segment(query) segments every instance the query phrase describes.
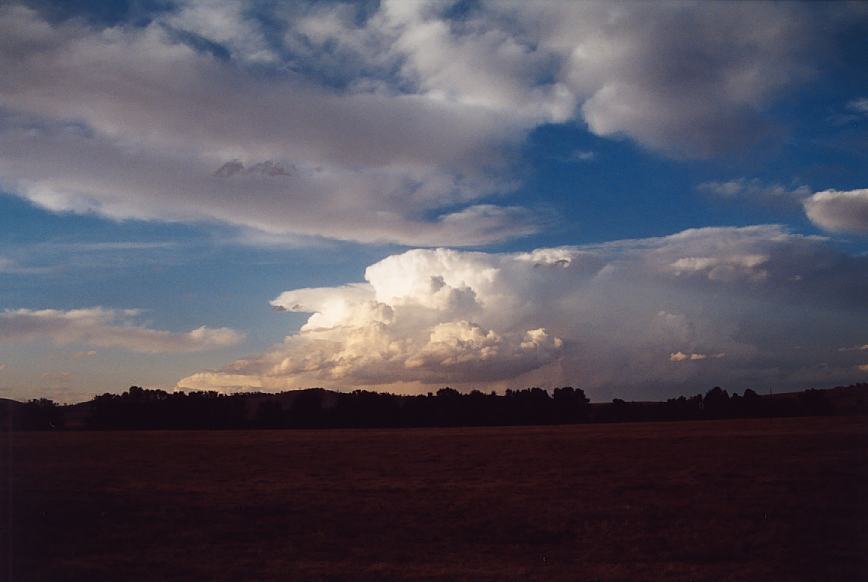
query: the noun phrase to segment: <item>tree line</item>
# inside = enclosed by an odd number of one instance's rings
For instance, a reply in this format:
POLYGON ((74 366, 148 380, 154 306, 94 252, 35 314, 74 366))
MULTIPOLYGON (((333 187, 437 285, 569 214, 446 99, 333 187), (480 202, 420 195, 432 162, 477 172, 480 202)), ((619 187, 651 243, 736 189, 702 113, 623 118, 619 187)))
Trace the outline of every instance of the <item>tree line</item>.
MULTIPOLYGON (((343 393, 320 389, 311 389, 274 394, 258 393, 221 394, 209 391, 175 392, 133 386, 121 394, 103 394, 83 404, 61 405, 44 398, 22 403, 6 400, 0 412, 0 426, 22 430, 45 430, 75 428, 102 430, 137 429, 343 428, 427 427, 572 424, 591 422, 658 421, 842 414, 855 412, 837 407, 827 395, 832 391, 811 389, 776 397, 761 396, 752 390, 730 394, 720 387, 689 397, 672 398, 662 402, 628 402, 620 399, 592 405, 582 389, 561 386, 550 392, 538 387, 507 391, 502 394, 474 391, 464 394, 448 387, 424 395, 408 396, 359 390, 343 393)), ((868 395, 868 383, 844 388, 868 395)))

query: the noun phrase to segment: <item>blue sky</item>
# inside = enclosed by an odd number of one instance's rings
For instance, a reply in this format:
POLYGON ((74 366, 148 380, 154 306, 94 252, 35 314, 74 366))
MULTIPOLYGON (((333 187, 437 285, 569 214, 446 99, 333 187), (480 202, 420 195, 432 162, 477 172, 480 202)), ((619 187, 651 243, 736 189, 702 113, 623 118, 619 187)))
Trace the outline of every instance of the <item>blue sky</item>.
POLYGON ((868 53, 864 50, 868 13, 861 4, 521 3, 246 3, 218 0, 150 3, 25 3, 0 6, 0 286, 0 396, 78 400, 133 384, 187 389, 276 390, 314 386, 420 392, 438 388, 580 385, 594 398, 657 398, 722 386, 732 389, 792 389, 866 380, 868 370, 868 53))

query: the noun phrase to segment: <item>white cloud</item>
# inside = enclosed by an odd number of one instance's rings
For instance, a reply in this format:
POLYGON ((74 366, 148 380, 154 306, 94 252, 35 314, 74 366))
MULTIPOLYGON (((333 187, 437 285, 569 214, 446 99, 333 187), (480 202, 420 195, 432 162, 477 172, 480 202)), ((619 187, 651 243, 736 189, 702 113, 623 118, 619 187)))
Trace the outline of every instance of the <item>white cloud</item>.
POLYGON ((649 147, 685 157, 704 157, 740 145, 762 131, 761 108, 780 91, 810 75, 808 50, 816 39, 807 14, 799 7, 766 4, 697 6, 681 2, 644 4, 556 2, 540 3, 489 3, 495 10, 513 14, 538 46, 559 58, 558 78, 580 102, 581 114, 593 133, 603 136, 624 134, 649 147))
MULTIPOLYGON (((264 353, 235 361, 219 370, 204 371, 179 381, 182 388, 279 389, 309 386, 363 386, 401 390, 429 390, 431 385, 446 384, 464 388, 569 383, 598 391, 610 386, 621 391, 668 388, 703 381, 742 386, 765 381, 797 383, 805 380, 806 354, 792 352, 792 341, 813 342, 816 358, 835 355, 842 337, 859 337, 868 321, 863 298, 868 289, 868 270, 865 258, 843 256, 819 238, 794 235, 777 226, 695 229, 660 238, 619 241, 600 245, 543 249, 527 253, 492 253, 418 249, 390 256, 368 267, 364 282, 339 287, 286 291, 272 302, 277 308, 312 314, 299 331, 264 353), (697 366, 671 366, 680 361, 695 362, 697 366)), ((837 373, 850 369, 844 353, 837 373)))
POLYGON ((49 210, 100 214, 111 218, 229 223, 271 237, 313 237, 422 246, 486 244, 536 231, 542 223, 530 209, 499 206, 497 197, 518 185, 510 171, 510 152, 537 125, 584 120, 592 132, 603 136, 626 135, 644 145, 676 156, 703 157, 740 145, 762 131, 762 111, 782 91, 808 77, 822 29, 815 21, 843 8, 814 9, 786 4, 719 4, 701 8, 685 3, 654 4, 485 2, 469 8, 459 19, 449 14, 453 4, 386 1, 374 9, 342 4, 282 4, 272 7, 225 0, 195 0, 153 14, 149 24, 104 27, 79 19, 51 22, 32 9, 14 5, 0 6, 0 186, 49 210))
MULTIPOLYGON (((134 318, 140 313, 135 310, 115 310, 96 307, 64 311, 52 309, 35 310, 27 309, 8 309, 0 312, 0 343, 18 343, 45 340, 62 345, 77 343, 106 348, 118 348, 132 352, 153 353, 194 352, 233 346, 243 339, 243 334, 228 328, 210 328, 203 326, 187 332, 172 332, 154 329, 134 323, 134 318)), ((89 356, 91 352, 80 352, 89 356)))
POLYGON ((587 150, 577 150, 572 153, 571 158, 572 160, 582 162, 591 162, 595 160, 596 156, 595 152, 587 150))
POLYGON ((822 11, 809 11, 800 6, 719 4, 701 9, 691 3, 619 4, 599 2, 484 2, 465 11, 460 19, 449 19, 450 3, 430 4, 395 1, 385 2, 369 17, 343 6, 308 9, 286 36, 292 49, 308 48, 307 58, 316 64, 319 50, 335 48, 358 67, 379 71, 378 85, 389 84, 384 72, 398 68, 402 81, 428 97, 497 110, 508 110, 531 121, 563 122, 579 115, 594 133, 603 136, 625 134, 647 146, 681 156, 704 157, 744 143, 762 131, 761 109, 782 90, 808 78, 821 44, 815 22, 828 16, 822 11))
POLYGON ((51 269, 46 267, 39 267, 23 266, 17 261, 7 257, 0 256, 0 273, 23 274, 43 274, 51 271, 51 269))
POLYGON ((757 254, 753 255, 736 255, 720 257, 680 257, 670 265, 670 269, 677 275, 696 273, 702 273, 712 280, 726 280, 742 278, 753 279, 764 279, 768 273, 760 267, 769 261, 768 255, 757 254))
POLYGON ((805 211, 809 219, 821 228, 835 232, 848 232, 860 234, 868 233, 868 189, 858 189, 847 191, 828 190, 815 193, 804 202, 805 211))
POLYGON ((863 97, 854 99, 847 103, 847 108, 853 111, 864 114, 868 114, 868 98, 863 97))
POLYGON ((811 195, 811 190, 805 185, 789 187, 776 183, 765 183, 757 179, 738 178, 733 180, 725 181, 713 181, 701 183, 697 187, 697 191, 727 199, 736 199, 769 204, 790 205, 799 204, 806 198, 811 195))
POLYGON ((227 47, 232 57, 251 63, 271 63, 279 59, 270 46, 265 35, 254 19, 245 14, 245 3, 240 1, 226 0, 184 0, 177 11, 169 14, 165 20, 166 24, 174 29, 195 35, 227 47))
POLYGON ((295 75, 261 75, 231 61, 226 62, 179 42, 157 22, 146 27, 91 28, 76 21, 51 25, 26 8, 8 7, 0 10, 0 25, 9 30, 1 56, 0 100, 11 113, 0 122, 0 181, 4 187, 52 211, 94 212, 111 217, 193 221, 214 220, 274 234, 292 234, 375 242, 481 244, 532 231, 535 223, 529 211, 477 203, 480 199, 515 187, 492 170, 502 165, 499 149, 521 138, 525 125, 502 112, 440 101, 413 93, 339 92, 295 75), (230 162, 261 171, 220 172, 230 162), (44 31, 38 43, 28 30, 44 31))
POLYGON ((526 331, 523 335, 503 336, 491 330, 485 330, 478 325, 462 320, 437 324, 431 331, 427 342, 405 360, 405 367, 410 370, 433 371, 445 381, 449 381, 450 373, 455 380, 465 382, 469 380, 486 381, 523 373, 549 363, 559 356, 563 343, 560 338, 553 337, 543 328, 526 331))
POLYGON ((850 347, 845 347, 839 348, 839 351, 845 352, 856 351, 868 351, 868 344, 864 344, 862 345, 858 345, 850 347))
POLYGON ((669 358, 671 362, 698 361, 703 361, 709 359, 718 359, 723 358, 727 355, 723 352, 709 355, 700 353, 694 353, 686 354, 681 351, 670 354, 669 358))

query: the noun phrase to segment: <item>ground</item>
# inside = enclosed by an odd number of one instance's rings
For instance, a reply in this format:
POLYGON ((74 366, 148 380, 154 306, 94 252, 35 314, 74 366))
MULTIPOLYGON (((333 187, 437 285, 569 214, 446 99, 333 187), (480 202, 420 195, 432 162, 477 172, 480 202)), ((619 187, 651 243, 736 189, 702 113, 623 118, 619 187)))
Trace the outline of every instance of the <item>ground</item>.
POLYGON ((497 428, 291 431, 20 432, 7 434, 3 448, 3 573, 12 581, 115 580, 754 580, 866 580, 868 572, 868 419, 853 417, 497 428))

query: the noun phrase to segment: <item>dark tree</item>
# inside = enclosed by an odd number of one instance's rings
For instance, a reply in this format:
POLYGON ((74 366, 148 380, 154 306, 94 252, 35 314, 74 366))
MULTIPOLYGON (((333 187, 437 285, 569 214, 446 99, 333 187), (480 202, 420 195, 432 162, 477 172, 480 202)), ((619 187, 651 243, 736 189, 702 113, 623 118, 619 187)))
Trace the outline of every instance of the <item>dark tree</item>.
POLYGON ((293 403, 290 412, 290 425, 300 427, 315 427, 320 426, 323 422, 323 391, 318 389, 302 391, 298 394, 293 403))
POLYGON ((27 430, 53 430, 62 429, 64 425, 64 418, 62 408, 52 400, 44 398, 33 399, 24 404, 22 408, 21 415, 20 428, 27 430))
POLYGON ((590 401, 585 394, 583 390, 569 386, 555 389, 553 395, 553 400, 555 407, 555 417, 558 423, 565 423, 582 422, 587 420, 590 412, 590 401))
POLYGON ((800 394, 800 400, 805 414, 812 415, 827 415, 832 414, 833 408, 824 391, 813 389, 808 389, 800 394))
POLYGON ((257 407, 254 422, 255 426, 266 428, 279 428, 284 426, 287 421, 287 415, 279 401, 271 400, 266 400, 259 403, 257 407))
POLYGON ((730 398, 728 392, 718 386, 707 392, 703 399, 703 409, 705 416, 712 418, 722 418, 728 416, 730 409, 730 398))

